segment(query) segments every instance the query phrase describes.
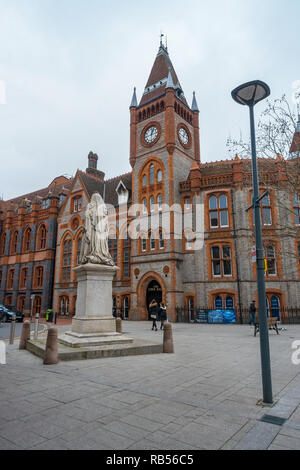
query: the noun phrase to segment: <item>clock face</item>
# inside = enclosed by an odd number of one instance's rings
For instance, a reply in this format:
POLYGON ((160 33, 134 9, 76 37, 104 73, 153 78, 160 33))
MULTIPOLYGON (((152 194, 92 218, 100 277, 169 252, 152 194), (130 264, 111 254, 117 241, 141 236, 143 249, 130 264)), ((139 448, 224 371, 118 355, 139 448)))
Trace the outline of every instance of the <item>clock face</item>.
POLYGON ((189 142, 189 137, 187 131, 182 127, 180 127, 179 132, 179 136, 180 140, 183 145, 187 145, 189 142))
POLYGON ((150 144, 154 142, 157 138, 158 134, 158 128, 155 126, 151 126, 145 133, 144 138, 146 142, 146 143, 150 144))

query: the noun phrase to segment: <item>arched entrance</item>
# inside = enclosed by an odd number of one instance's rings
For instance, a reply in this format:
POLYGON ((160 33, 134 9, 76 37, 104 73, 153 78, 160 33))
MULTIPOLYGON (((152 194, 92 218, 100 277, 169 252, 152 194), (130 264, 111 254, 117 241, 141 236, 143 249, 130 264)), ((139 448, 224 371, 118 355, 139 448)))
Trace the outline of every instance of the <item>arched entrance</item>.
POLYGON ((156 300, 157 304, 159 305, 162 301, 162 288, 158 281, 154 280, 150 282, 146 291, 146 304, 149 315, 149 306, 152 300, 156 300))

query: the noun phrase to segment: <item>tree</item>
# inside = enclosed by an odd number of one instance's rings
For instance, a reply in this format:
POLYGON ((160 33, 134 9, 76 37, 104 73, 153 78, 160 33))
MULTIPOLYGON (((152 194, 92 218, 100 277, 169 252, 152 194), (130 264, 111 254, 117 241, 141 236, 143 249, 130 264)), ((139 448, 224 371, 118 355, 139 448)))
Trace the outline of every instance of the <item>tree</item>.
MULTIPOLYGON (((278 154, 285 158, 288 157, 292 141, 297 125, 297 115, 292 111, 285 94, 282 97, 273 101, 267 100, 266 108, 260 115, 257 125, 256 140, 258 157, 275 158, 278 154)), ((244 141, 242 133, 239 140, 231 137, 228 138, 226 145, 231 156, 237 154, 242 158, 251 158, 251 147, 250 140, 244 141)))

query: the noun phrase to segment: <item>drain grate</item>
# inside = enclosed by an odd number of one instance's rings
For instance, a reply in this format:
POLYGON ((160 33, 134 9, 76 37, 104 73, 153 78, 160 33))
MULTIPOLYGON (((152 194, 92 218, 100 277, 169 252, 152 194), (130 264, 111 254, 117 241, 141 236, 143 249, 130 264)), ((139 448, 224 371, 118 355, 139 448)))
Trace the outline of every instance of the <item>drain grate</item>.
POLYGON ((264 415, 261 419, 260 421, 280 426, 284 426, 283 425, 287 420, 288 419, 281 418, 276 416, 268 415, 264 415))

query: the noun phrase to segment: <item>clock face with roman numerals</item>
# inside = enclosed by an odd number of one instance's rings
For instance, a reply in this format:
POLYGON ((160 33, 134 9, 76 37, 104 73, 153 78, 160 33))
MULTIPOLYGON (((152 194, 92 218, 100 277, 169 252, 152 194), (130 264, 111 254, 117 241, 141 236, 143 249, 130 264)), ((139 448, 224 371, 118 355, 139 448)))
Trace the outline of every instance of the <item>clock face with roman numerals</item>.
POLYGON ((153 143, 157 138, 158 136, 158 128, 155 126, 151 126, 150 129, 149 127, 145 133, 144 138, 146 143, 149 144, 153 143))

